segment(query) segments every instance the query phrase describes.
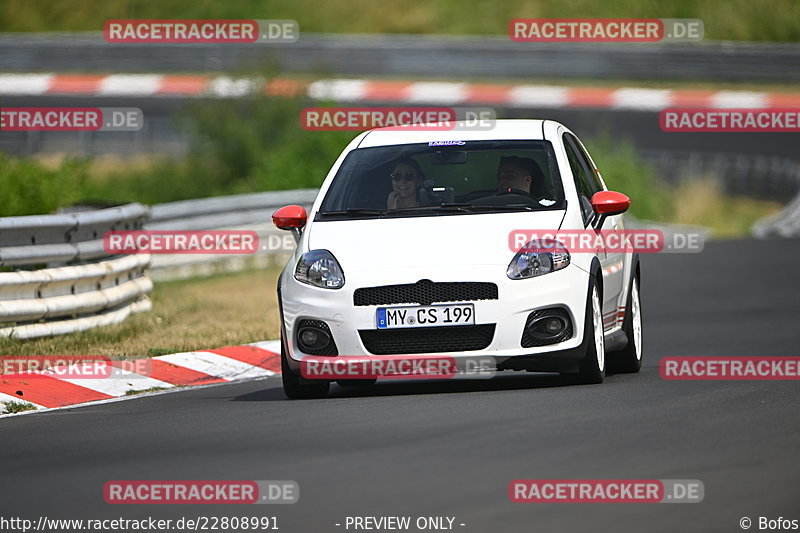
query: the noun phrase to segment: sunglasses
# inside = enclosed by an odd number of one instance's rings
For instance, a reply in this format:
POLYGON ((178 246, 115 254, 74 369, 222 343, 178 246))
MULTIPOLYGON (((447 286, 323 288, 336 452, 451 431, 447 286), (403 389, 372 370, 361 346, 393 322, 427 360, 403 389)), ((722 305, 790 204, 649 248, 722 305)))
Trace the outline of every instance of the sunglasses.
POLYGON ((408 172, 404 173, 395 173, 391 174, 392 180, 396 181, 400 181, 401 179, 405 181, 412 181, 417 178, 417 174, 412 172, 408 172))

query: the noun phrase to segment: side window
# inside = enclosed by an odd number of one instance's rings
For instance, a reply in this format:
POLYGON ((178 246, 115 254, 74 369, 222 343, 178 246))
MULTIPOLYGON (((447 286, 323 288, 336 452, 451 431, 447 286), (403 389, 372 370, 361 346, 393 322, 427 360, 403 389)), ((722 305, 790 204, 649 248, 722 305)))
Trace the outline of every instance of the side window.
POLYGON ((563 139, 566 153, 575 182, 576 189, 578 194, 583 219, 585 224, 589 222, 593 216, 593 210, 591 204, 591 198, 594 192, 591 184, 590 171, 585 162, 578 154, 572 140, 568 138, 567 134, 564 134, 563 139))
POLYGON ((579 157, 584 161, 586 166, 589 170, 590 179, 589 184, 594 192, 598 192, 604 190, 600 179, 591 160, 581 142, 575 137, 569 134, 565 134, 572 143, 579 157))

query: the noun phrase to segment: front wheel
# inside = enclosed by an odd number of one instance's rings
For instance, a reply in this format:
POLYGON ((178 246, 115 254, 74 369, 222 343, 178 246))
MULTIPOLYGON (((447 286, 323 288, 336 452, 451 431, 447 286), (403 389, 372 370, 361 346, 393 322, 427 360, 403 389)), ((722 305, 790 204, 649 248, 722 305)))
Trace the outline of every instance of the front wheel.
POLYGON ((642 324, 641 305, 639 291, 639 280, 634 276, 627 303, 625 318, 623 324, 623 328, 628 340, 626 347, 622 350, 614 353, 610 359, 610 363, 614 372, 623 373, 636 373, 640 371, 642 364, 642 324))
POLYGON ((569 384, 597 384, 602 383, 605 377, 606 366, 602 308, 600 297, 596 284, 592 282, 590 290, 590 295, 584 325, 584 344, 587 350, 580 364, 579 373, 562 374, 562 378, 569 384))
POLYGON ((285 395, 291 399, 314 399, 325 398, 329 393, 330 382, 326 380, 304 380, 292 371, 288 364, 286 351, 284 347, 284 343, 282 338, 281 347, 281 372, 283 388, 285 395))

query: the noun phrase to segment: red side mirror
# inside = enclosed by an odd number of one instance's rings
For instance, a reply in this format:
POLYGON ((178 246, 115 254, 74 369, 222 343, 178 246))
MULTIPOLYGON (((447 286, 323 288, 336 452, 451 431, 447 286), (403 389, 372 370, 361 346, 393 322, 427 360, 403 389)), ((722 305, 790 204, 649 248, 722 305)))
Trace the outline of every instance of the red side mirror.
POLYGON ((290 205, 279 208, 272 216, 273 223, 276 227, 283 230, 290 230, 301 229, 306 225, 307 217, 306 211, 302 206, 296 205, 290 205))
POLYGON ((617 215, 627 211, 630 205, 630 198, 621 193, 613 191, 601 191, 596 193, 592 197, 591 202, 594 212, 600 215, 607 215, 605 216, 617 215))

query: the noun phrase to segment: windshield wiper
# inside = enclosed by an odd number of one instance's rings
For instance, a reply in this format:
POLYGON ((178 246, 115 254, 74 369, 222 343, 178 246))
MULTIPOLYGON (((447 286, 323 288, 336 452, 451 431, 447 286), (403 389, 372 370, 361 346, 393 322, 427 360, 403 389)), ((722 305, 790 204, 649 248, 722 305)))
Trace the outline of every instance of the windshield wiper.
POLYGON ((476 205, 468 203, 443 203, 438 205, 401 208, 385 211, 376 209, 360 208, 350 208, 342 210, 319 212, 319 215, 324 217, 331 216, 353 216, 357 217, 362 216, 366 217, 371 216, 383 217, 388 215, 426 212, 447 213, 472 213, 478 211, 530 211, 534 209, 530 206, 522 204, 510 205, 476 205))
POLYGON ((531 206, 523 204, 503 205, 477 205, 469 203, 443 203, 439 205, 404 208, 389 211, 388 214, 399 212, 405 213, 412 212, 423 212, 427 211, 438 212, 460 212, 469 213, 477 211, 490 211, 494 210, 511 211, 530 211, 534 209, 531 206))
POLYGON ((531 211, 534 209, 530 205, 524 204, 495 205, 487 204, 482 205, 473 205, 470 207, 477 209, 495 210, 516 211, 531 211))
POLYGON ((470 212, 468 208, 472 206, 469 204, 439 204, 441 205, 425 206, 411 207, 394 209, 388 212, 387 214, 416 212, 470 212))
POLYGON ((386 214, 386 211, 379 210, 375 209, 359 208, 349 208, 344 210, 328 211, 318 213, 322 216, 341 216, 345 215, 360 216, 381 216, 386 214))

